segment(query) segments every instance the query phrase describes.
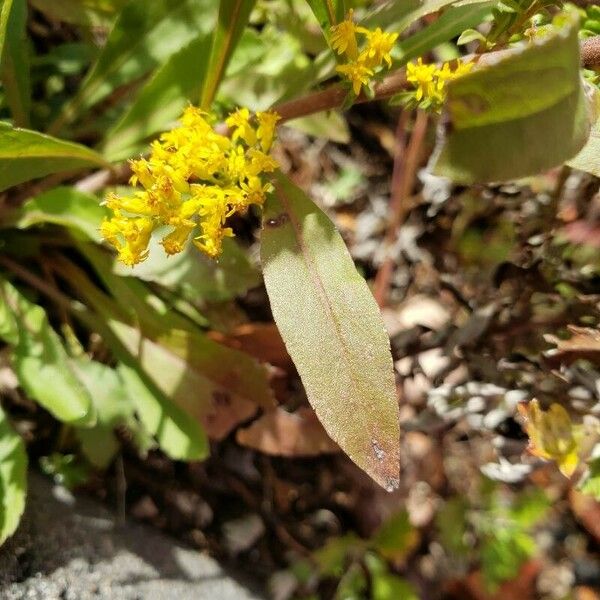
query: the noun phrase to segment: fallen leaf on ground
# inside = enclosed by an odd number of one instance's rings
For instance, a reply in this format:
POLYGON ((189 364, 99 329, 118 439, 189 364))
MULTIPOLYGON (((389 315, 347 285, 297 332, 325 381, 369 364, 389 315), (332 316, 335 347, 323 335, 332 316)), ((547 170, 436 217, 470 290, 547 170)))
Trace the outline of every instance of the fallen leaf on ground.
POLYGON ((230 333, 226 335, 219 332, 210 332, 209 337, 222 344, 245 352, 260 360, 289 371, 294 366, 275 323, 246 323, 237 327, 230 333))
POLYGON ((292 414, 280 408, 265 414, 256 420, 248 427, 237 432, 236 437, 238 443, 269 455, 295 457, 317 456, 322 454, 339 452, 339 447, 330 439, 313 411, 307 407, 302 407, 292 414))
POLYGON ((556 348, 545 355, 547 359, 551 364, 556 364, 565 363, 569 364, 579 359, 586 359, 600 365, 600 330, 596 329, 569 325, 568 328, 573 335, 568 340, 563 340, 550 335, 545 336, 546 341, 556 344, 556 348))

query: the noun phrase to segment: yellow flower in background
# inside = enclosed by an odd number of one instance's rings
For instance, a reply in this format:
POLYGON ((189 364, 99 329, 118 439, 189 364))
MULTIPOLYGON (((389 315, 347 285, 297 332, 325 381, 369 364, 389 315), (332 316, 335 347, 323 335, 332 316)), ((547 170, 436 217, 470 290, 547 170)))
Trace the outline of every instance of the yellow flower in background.
POLYGON ((398 33, 386 33, 380 28, 373 30, 355 25, 353 21, 353 13, 351 9, 343 22, 331 27, 330 32, 330 40, 331 46, 339 55, 343 55, 347 58, 347 62, 338 66, 337 70, 351 85, 355 95, 359 94, 363 86, 368 86, 373 76, 382 69, 391 67, 392 63, 391 50, 398 37, 398 33), (363 36, 365 41, 359 52, 357 34, 363 36))
POLYGON ((414 91, 414 99, 419 103, 426 103, 426 108, 432 108, 439 111, 441 108, 445 99, 447 90, 446 87, 447 82, 454 80, 464 75, 472 70, 474 62, 467 62, 457 61, 453 68, 449 62, 444 62, 440 68, 434 64, 424 64, 421 57, 415 62, 408 63, 406 69, 406 76, 407 82, 412 84, 414 91))
POLYGON ((565 477, 570 477, 575 471, 579 463, 580 442, 581 434, 580 427, 573 424, 568 413, 562 405, 553 403, 547 411, 540 409, 538 400, 534 399, 526 405, 519 405, 519 412, 525 421, 525 428, 530 440, 529 450, 533 455, 543 459, 556 461, 558 468, 565 477))
POLYGON ((339 73, 343 74, 352 85, 353 90, 356 95, 359 95, 361 90, 362 85, 368 85, 371 77, 374 75, 373 70, 359 62, 353 62, 343 65, 339 65, 336 69, 339 73))
POLYGON ((330 40, 332 48, 340 55, 344 54, 352 60, 356 59, 358 55, 358 49, 356 36, 357 28, 353 21, 353 10, 350 10, 344 21, 330 28, 330 40))
POLYGON ((416 89, 415 97, 419 101, 424 98, 431 98, 437 95, 435 78, 437 70, 436 66, 432 64, 423 64, 421 57, 416 63, 408 62, 406 69, 407 81, 413 84, 416 89))
POLYGON ((184 112, 180 120, 180 126, 161 135, 160 139, 152 143, 149 157, 131 161, 132 174, 130 184, 139 188, 127 196, 109 195, 104 202, 113 214, 102 223, 101 232, 106 241, 116 248, 121 262, 132 266, 148 258, 148 246, 152 233, 160 227, 169 227, 161 242, 166 253, 171 255, 182 251, 191 236, 194 245, 211 258, 220 255, 224 238, 233 236, 233 232, 226 224, 227 219, 236 213, 244 214, 250 205, 262 205, 271 185, 262 181, 261 176, 277 169, 277 163, 269 154, 274 138, 276 125, 280 117, 275 112, 262 112, 253 116, 247 108, 238 109, 227 118, 226 123, 231 130, 231 138, 213 131, 214 117, 190 105, 184 112))

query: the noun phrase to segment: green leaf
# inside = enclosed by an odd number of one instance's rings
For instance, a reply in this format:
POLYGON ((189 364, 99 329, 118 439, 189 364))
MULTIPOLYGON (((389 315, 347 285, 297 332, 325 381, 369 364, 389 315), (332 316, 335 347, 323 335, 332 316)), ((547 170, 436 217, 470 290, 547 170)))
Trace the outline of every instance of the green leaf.
POLYGON ((6 539, 14 533, 18 525, 25 506, 27 483, 26 477, 27 465, 27 457, 22 439, 11 427, 5 414, 0 408, 0 544, 4 543, 6 539))
MULTIPOLYGON (((401 3, 396 0, 389 0, 376 9, 361 22, 361 25, 371 29, 378 26, 390 31, 402 32, 418 20, 425 16, 441 10, 444 8, 457 4, 462 5, 476 4, 483 0, 403 0, 401 3)), ((490 2, 491 6, 496 3, 490 2)))
POLYGON ((5 280, 0 280, 0 301, 4 306, 2 311, 12 311, 18 334, 18 341, 14 338, 14 326, 5 340, 14 345, 12 358, 13 366, 21 386, 29 397, 38 402, 58 419, 67 423, 83 425, 92 425, 96 420, 90 396, 75 375, 64 347, 60 338, 50 326, 45 311, 40 307, 30 302, 5 280))
POLYGON ((273 407, 273 399, 265 369, 247 354, 221 345, 212 340, 185 318, 171 311, 154 296, 150 302, 145 299, 148 294, 143 283, 133 278, 116 276, 110 273, 110 267, 103 263, 101 254, 88 247, 85 252, 98 274, 116 298, 117 303, 96 288, 82 271, 66 261, 60 263, 61 273, 75 285, 87 304, 97 312, 104 325, 101 335, 105 336, 121 361, 124 352, 140 370, 144 372, 157 388, 184 411, 211 429, 212 437, 221 438, 238 422, 253 415, 259 406, 273 407), (216 423, 213 416, 219 412, 227 417, 216 423))
POLYGON ((218 20, 213 36, 207 71, 207 75, 204 79, 201 96, 200 106, 205 110, 210 110, 220 84, 225 74, 229 60, 248 22, 255 0, 220 0, 218 20))
POLYGON ((588 172, 596 176, 600 176, 600 92, 594 87, 590 86, 586 86, 586 92, 588 95, 594 116, 591 130, 587 141, 579 153, 573 158, 567 161, 567 165, 573 168, 588 172))
POLYGON ((371 542, 371 546, 378 551, 381 555, 390 560, 401 560, 413 549, 418 542, 419 538, 418 532, 410 523, 407 510, 401 510, 385 522, 376 533, 371 542))
POLYGON ((600 501, 600 458, 595 458, 588 463, 589 471, 579 487, 582 493, 587 494, 593 497, 598 501, 600 501))
POLYGON ((417 57, 425 54, 441 44, 458 36, 466 29, 473 27, 480 23, 491 13, 495 2, 480 1, 459 6, 451 7, 433 22, 411 36, 397 43, 392 50, 392 55, 394 62, 394 66, 400 66, 417 57))
POLYGON ((145 281, 157 283, 166 288, 179 294, 189 301, 195 303, 202 301, 217 302, 225 301, 243 295, 250 289, 258 286, 261 280, 259 272, 249 261, 246 254, 233 239, 225 239, 223 245, 223 252, 218 261, 206 257, 190 244, 180 254, 168 256, 159 242, 161 236, 159 231, 157 235, 153 236, 149 246, 150 250, 148 259, 132 268, 116 262, 113 270, 119 275, 139 278, 145 281))
POLYGON ((77 376, 89 392, 92 399, 97 417, 97 422, 93 428, 77 428, 76 434, 81 444, 81 448, 85 456, 94 466, 103 469, 108 467, 119 450, 120 445, 114 433, 115 427, 119 425, 131 425, 133 421, 133 405, 129 398, 117 371, 108 366, 85 357, 70 361, 77 376))
POLYGON ((98 242, 102 240, 99 230, 99 225, 107 213, 105 207, 101 205, 95 196, 70 187, 57 187, 26 201, 19 211, 15 225, 19 228, 25 229, 36 225, 51 224, 63 226, 83 234, 85 238, 98 242))
POLYGON ((23 182, 57 172, 74 170, 87 167, 108 166, 102 157, 87 147, 48 136, 31 130, 12 128, 4 123, 0 123, 0 191, 23 182))
POLYGON ((389 573, 373 575, 372 582, 372 600, 420 600, 413 585, 405 579, 396 575, 389 573))
POLYGON ((326 40, 328 37, 329 28, 344 18, 343 0, 306 0, 323 31, 326 40))
POLYGON ((175 460, 201 460, 207 457, 209 453, 208 441, 201 425, 169 400, 145 374, 132 364, 121 363, 118 367, 118 371, 130 401, 135 408, 138 417, 144 426, 152 436, 156 438, 159 446, 169 457, 175 460))
POLYGON ((276 193, 269 198, 264 211, 261 256, 265 281, 275 320, 302 379, 310 402, 328 433, 357 465, 388 491, 397 487, 399 478, 399 435, 398 407, 389 342, 379 310, 365 281, 358 273, 341 237, 325 214, 316 207, 304 193, 279 172, 275 177, 276 193))
POLYGON ((31 4, 38 10, 53 20, 62 21, 78 25, 83 25, 91 27, 99 27, 108 25, 117 12, 126 4, 127 0, 53 0, 49 3, 48 0, 30 0, 31 4))
POLYGON ((103 153, 110 161, 117 161, 131 156, 140 150, 141 143, 149 137, 169 127, 179 116, 186 104, 193 101, 197 98, 206 74, 206 70, 210 47, 210 35, 203 34, 168 59, 142 89, 123 117, 107 134, 103 153))
POLYGON ((468 74, 450 83, 441 126, 439 145, 432 159, 433 172, 465 184, 483 181, 494 181, 528 176, 555 166, 574 156, 583 146, 589 134, 588 108, 579 72, 579 45, 577 33, 578 18, 575 12, 566 12, 557 17, 551 32, 532 42, 525 42, 494 63, 478 67, 468 74))
POLYGON ((138 80, 196 38, 200 34, 211 30, 214 22, 213 17, 212 0, 134 0, 125 5, 108 37, 105 47, 83 82, 78 92, 64 108, 60 116, 53 122, 48 131, 52 133, 58 133, 65 124, 71 122, 80 114, 105 98, 118 87, 138 80))
POLYGON ((31 94, 29 55, 26 32, 27 14, 27 0, 4 0, 0 14, 0 74, 6 97, 15 124, 24 127, 29 125, 30 98, 31 94))

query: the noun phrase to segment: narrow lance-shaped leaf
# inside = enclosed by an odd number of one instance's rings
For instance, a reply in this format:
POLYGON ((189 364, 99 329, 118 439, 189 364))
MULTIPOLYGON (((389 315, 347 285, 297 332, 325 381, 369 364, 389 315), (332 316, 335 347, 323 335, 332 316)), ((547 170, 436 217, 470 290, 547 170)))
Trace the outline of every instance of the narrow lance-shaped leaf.
POLYGON ((0 73, 8 104, 15 124, 24 127, 29 126, 29 114, 31 89, 26 31, 27 13, 27 0, 4 0, 0 14, 0 73))
POLYGON ((525 42, 501 58, 476 68, 470 73, 451 82, 441 122, 438 146, 432 160, 434 172, 465 184, 481 181, 503 180, 531 175, 555 166, 571 158, 581 149, 588 137, 590 124, 587 104, 579 70, 578 18, 576 12, 565 12, 556 17, 551 30, 530 42, 525 42))
POLYGON ((65 124, 74 120, 83 112, 102 100, 118 87, 138 80, 197 37, 202 32, 210 31, 214 23, 213 14, 214 0, 133 0, 125 6, 117 19, 104 48, 76 94, 64 107, 60 115, 49 127, 48 132, 56 135, 65 124))
POLYGON ((186 103, 196 100, 204 80, 210 51, 210 36, 203 33, 171 57, 154 75, 142 89, 123 117, 107 134, 103 153, 109 160, 114 161, 132 156, 139 150, 140 143, 150 136, 164 129, 180 115, 186 103))
POLYGON ((233 51, 241 36, 248 22, 255 0, 220 0, 219 11, 217 25, 213 37, 211 50, 207 73, 202 89, 200 105, 205 110, 209 110, 216 96, 217 91, 225 72, 233 51))
POLYGON ((53 173, 87 167, 102 166, 109 166, 100 155, 84 146, 62 140, 30 130, 13 128, 5 124, 0 124, 0 191, 23 182, 53 173))
POLYGON ((399 482, 399 417, 390 346, 377 305, 366 283, 357 271, 341 237, 325 214, 297 187, 281 174, 275 176, 276 192, 268 200, 264 211, 261 256, 265 281, 275 320, 304 384, 309 400, 328 433, 357 465, 388 490, 396 488, 399 482))
POLYGON ((25 502, 27 483, 26 479, 27 463, 27 457, 22 439, 11 427, 4 412, 0 408, 0 545, 15 532, 18 525, 25 506, 25 502))
POLYGON ((67 354, 58 335, 50 326, 44 310, 26 299, 8 281, 0 280, 0 303, 4 304, 3 315, 12 317, 13 323, 10 327, 3 326, 1 334, 13 347, 12 362, 20 384, 29 397, 38 402, 58 419, 64 422, 86 426, 94 423, 95 416, 90 396, 73 371, 67 354))
POLYGON ((396 44, 392 50, 392 57, 394 61, 394 66, 399 66, 418 56, 422 56, 437 46, 459 35, 464 30, 477 25, 482 22, 491 12, 495 2, 481 1, 458 6, 452 6, 433 22, 414 34, 396 44))

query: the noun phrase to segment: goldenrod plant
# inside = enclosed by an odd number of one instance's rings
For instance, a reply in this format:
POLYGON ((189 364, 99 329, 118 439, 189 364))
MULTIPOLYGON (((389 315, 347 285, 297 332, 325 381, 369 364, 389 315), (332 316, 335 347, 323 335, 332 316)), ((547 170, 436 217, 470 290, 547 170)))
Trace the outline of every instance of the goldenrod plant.
MULTIPOLYGON (((91 468, 106 469, 119 454, 124 435, 142 456, 156 448, 173 460, 200 461, 209 456, 209 439, 222 440, 259 410, 270 411, 276 402, 272 370, 234 343, 223 343, 217 335, 227 317, 215 317, 215 305, 229 303, 223 314, 238 314, 235 299, 264 284, 275 322, 318 419, 334 443, 375 482, 389 492, 400 486, 400 412, 390 341, 377 302, 333 222, 293 177, 279 137, 282 127, 322 123, 355 105, 372 102, 405 115, 422 143, 438 127, 428 172, 465 187, 529 177, 565 165, 600 177, 597 116, 598 10, 542 0, 407 1, 299 0, 140 0, 79 3, 3 0, 0 15, 0 188, 3 193, 0 268, 1 331, 20 389, 62 427, 49 469, 66 464, 54 455, 81 455, 91 468), (72 28, 74 41, 50 49, 30 41, 32 18, 72 28), (232 407, 225 426, 213 417, 223 397, 232 407)), ((545 413, 535 400, 521 409, 534 457, 556 461, 561 473, 594 489, 593 453, 581 451, 582 439, 597 435, 556 398, 545 413)), ((13 534, 24 506, 26 461, 23 440, 11 426, 9 409, 0 413, 0 542, 13 534)), ((354 567, 413 594, 411 585, 393 579, 380 564, 381 548, 362 545, 354 567)), ((421 154, 416 142, 406 151, 416 170, 421 154)))

